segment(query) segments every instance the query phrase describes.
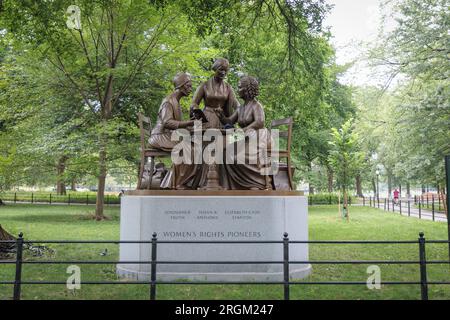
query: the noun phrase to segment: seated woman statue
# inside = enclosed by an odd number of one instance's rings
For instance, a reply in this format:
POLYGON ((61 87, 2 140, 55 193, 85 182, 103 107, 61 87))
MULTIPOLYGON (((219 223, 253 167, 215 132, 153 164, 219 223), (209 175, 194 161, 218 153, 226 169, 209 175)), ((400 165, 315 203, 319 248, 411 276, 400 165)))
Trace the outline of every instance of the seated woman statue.
POLYGON ((152 131, 149 140, 150 147, 167 151, 170 151, 180 142, 171 140, 172 131, 181 128, 193 127, 194 123, 194 120, 182 121, 182 110, 180 104, 181 98, 188 96, 192 91, 192 84, 190 76, 185 73, 178 73, 173 80, 175 91, 164 99, 160 105, 156 124, 152 131))
POLYGON ((245 101, 230 117, 226 117, 221 110, 215 111, 222 123, 233 125, 237 122, 244 133, 244 138, 243 143, 233 142, 234 146, 227 145, 226 149, 230 151, 233 147, 237 154, 224 153, 224 166, 226 188, 234 190, 258 190, 271 189, 271 178, 266 174, 267 162, 267 151, 271 146, 270 132, 264 127, 265 121, 265 116, 263 108, 260 102, 255 99, 259 93, 259 83, 254 77, 246 76, 241 78, 238 88, 239 96, 245 101))
MULTIPOLYGON (((180 104, 180 100, 184 97, 189 96, 192 90, 192 84, 190 76, 185 73, 178 73, 173 80, 175 91, 164 99, 160 106, 156 123, 149 139, 149 145, 154 148, 166 151, 172 151, 175 147, 180 148, 183 141, 172 141, 171 137, 174 130, 181 128, 189 128, 194 126, 194 120, 183 121, 182 110, 180 104)), ((165 177, 161 184, 160 188, 169 188, 174 185, 182 190, 181 186, 189 182, 195 174, 197 169, 195 165, 191 163, 184 163, 173 165, 171 171, 165 177), (172 184, 174 176, 176 181, 172 184)))
POLYGON ((204 128, 213 128, 218 129, 222 128, 222 124, 214 110, 221 109, 226 117, 230 116, 239 104, 235 96, 231 85, 224 81, 229 70, 229 60, 222 58, 217 58, 212 67, 213 71, 215 72, 213 77, 203 83, 197 88, 192 101, 191 110, 198 108, 203 99, 205 107, 203 111, 208 121, 204 126, 204 128))

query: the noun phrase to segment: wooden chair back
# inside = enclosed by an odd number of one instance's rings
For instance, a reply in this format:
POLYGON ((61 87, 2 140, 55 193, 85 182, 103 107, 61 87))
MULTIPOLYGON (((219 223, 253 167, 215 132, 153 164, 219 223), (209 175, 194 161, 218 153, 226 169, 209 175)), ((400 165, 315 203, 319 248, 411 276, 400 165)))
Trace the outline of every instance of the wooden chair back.
MULTIPOLYGON (((285 146, 284 150, 281 146, 281 141, 278 141, 278 157, 286 159, 286 168, 288 179, 288 186, 290 190, 294 190, 293 171, 292 167, 291 154, 292 131, 293 127, 293 121, 292 117, 283 119, 273 120, 271 124, 271 129, 279 129, 279 140, 285 140, 285 146)), ((284 185, 284 180, 275 176, 273 178, 273 184, 275 188, 284 185), (280 185, 277 181, 278 180, 282 182, 280 185)))
POLYGON ((293 121, 292 117, 289 117, 289 118, 274 120, 271 123, 271 129, 278 129, 279 131, 279 138, 282 139, 286 139, 285 149, 283 149, 281 147, 279 142, 279 150, 280 156, 287 157, 291 158, 290 157, 291 145, 292 139, 292 135, 293 121))
POLYGON ((142 153, 147 149, 148 141, 149 138, 151 134, 152 128, 151 120, 150 118, 145 116, 141 113, 138 113, 138 119, 140 131, 140 135, 141 153, 142 153))

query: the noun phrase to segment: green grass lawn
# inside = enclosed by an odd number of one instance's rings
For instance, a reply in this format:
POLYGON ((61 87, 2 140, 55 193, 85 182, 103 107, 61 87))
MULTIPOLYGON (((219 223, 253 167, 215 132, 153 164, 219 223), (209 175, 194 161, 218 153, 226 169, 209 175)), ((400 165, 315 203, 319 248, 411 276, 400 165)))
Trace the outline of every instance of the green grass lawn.
MULTIPOLYGON (((0 208, 0 224, 13 234, 23 232, 26 239, 83 240, 119 240, 119 207, 110 207, 105 210, 111 220, 99 222, 89 219, 95 209, 91 206, 8 205, 0 208)), ((311 240, 417 240, 419 231, 424 231, 427 239, 447 239, 447 224, 428 221, 409 218, 367 207, 352 207, 350 211, 350 222, 344 221, 339 217, 335 206, 317 206, 309 208, 309 236, 311 240)), ((283 287, 279 285, 159 285, 157 289, 157 299, 283 299, 283 287)), ((296 285, 291 287, 291 299, 420 299, 420 285, 386 285, 378 290, 369 290, 365 285, 296 285)), ((81 290, 70 291, 63 285, 23 285, 22 292, 22 299, 149 299, 149 289, 148 285, 82 285, 81 290)), ((418 260, 418 244, 331 245, 310 244, 310 259, 318 260, 418 260)), ((62 245, 48 244, 54 251, 53 256, 31 257, 29 253, 25 254, 26 259, 41 260, 113 260, 118 259, 118 245, 110 244, 68 244, 62 245), (106 247, 109 254, 105 257, 99 255, 106 247)), ((368 265, 314 265, 312 274, 305 281, 366 281, 368 276, 366 270, 368 265)), ((66 265, 36 265, 26 264, 23 270, 23 280, 67 281, 66 265)), ((380 265, 382 281, 416 281, 420 279, 418 265, 380 265)), ((82 281, 106 281, 117 280, 114 265, 82 265, 82 281)), ((450 281, 450 265, 427 265, 429 281, 450 281)), ((447 244, 427 244, 427 258, 435 260, 448 260, 447 244)), ((429 285, 429 299, 450 299, 450 285, 429 285)), ((14 280, 14 265, 0 265, 0 281, 14 280)), ((10 299, 12 295, 12 285, 0 285, 0 300, 10 299)))

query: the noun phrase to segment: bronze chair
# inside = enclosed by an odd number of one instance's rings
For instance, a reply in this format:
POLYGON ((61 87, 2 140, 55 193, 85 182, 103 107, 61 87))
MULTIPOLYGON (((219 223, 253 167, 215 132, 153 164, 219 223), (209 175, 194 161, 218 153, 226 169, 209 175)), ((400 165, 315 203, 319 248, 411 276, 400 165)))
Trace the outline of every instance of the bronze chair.
POLYGON ((293 121, 292 117, 276 120, 271 121, 271 129, 279 129, 279 138, 286 139, 286 148, 282 149, 279 145, 279 149, 278 153, 279 159, 286 158, 286 167, 288 179, 289 186, 291 190, 294 190, 293 173, 292 163, 291 158, 291 145, 292 137, 293 121), (287 130, 282 130, 278 128, 283 126, 287 126, 287 130))
POLYGON ((142 113, 138 113, 139 129, 140 127, 141 159, 138 184, 137 188, 141 190, 141 186, 144 173, 145 165, 150 157, 151 161, 149 175, 149 180, 148 189, 151 189, 153 173, 155 166, 155 158, 164 158, 171 157, 171 152, 152 148, 148 146, 148 140, 150 136, 152 129, 151 121, 149 117, 144 116, 142 113))

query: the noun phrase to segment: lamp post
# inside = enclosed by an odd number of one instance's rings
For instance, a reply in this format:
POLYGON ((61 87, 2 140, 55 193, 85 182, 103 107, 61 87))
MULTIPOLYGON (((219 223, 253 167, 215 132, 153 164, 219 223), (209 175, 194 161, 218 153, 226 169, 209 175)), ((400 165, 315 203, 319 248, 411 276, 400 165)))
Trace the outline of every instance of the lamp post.
POLYGON ((380 171, 378 170, 376 170, 377 184, 376 193, 377 199, 378 204, 379 202, 379 177, 380 171))

